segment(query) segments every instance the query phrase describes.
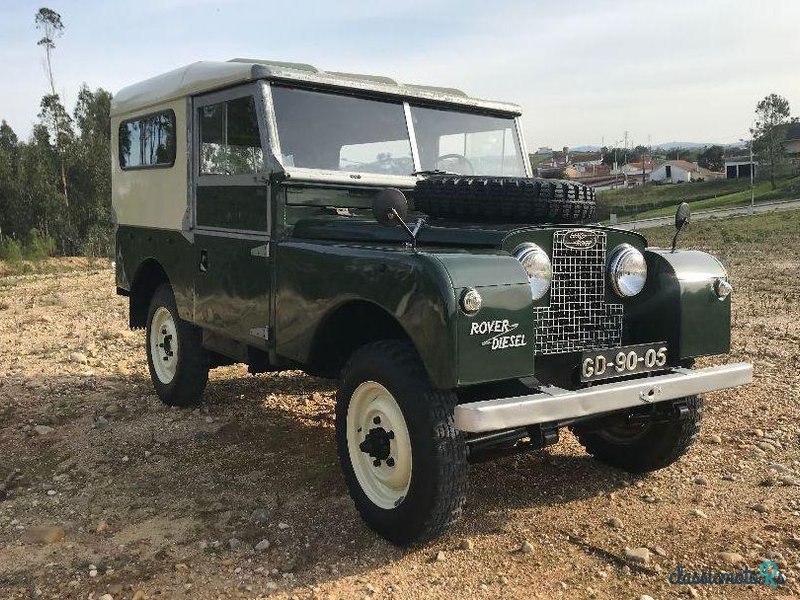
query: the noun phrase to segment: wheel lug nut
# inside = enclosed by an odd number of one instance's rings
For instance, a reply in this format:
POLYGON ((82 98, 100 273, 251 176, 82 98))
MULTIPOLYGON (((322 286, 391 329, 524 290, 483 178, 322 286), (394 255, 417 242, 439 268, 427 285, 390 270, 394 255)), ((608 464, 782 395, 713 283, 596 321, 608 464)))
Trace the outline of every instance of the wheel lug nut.
POLYGON ((381 465, 381 460, 380 460, 377 459, 373 461, 373 466, 378 467, 382 466, 381 465))
POLYGON ((373 419, 373 423, 376 424, 376 425, 381 423, 381 420, 379 416, 375 416, 373 419))
POLYGON ((387 466, 392 467, 396 464, 395 463, 394 458, 390 457, 386 459, 386 462, 387 466))

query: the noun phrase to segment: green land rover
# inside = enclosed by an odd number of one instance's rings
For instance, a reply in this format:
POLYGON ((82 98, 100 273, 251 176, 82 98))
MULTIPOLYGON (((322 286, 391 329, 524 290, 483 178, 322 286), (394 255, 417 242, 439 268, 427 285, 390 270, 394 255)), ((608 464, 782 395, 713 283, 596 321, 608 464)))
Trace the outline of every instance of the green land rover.
MULTIPOLYGON (((713 256, 697 251, 652 248, 639 233, 593 223, 594 191, 573 182, 532 178, 516 105, 473 98, 456 89, 400 84, 386 77, 322 71, 305 64, 238 59, 227 62, 199 62, 122 89, 112 103, 113 206, 116 229, 116 287, 128 299, 130 327, 145 328, 148 367, 157 393, 166 404, 185 407, 201 401, 210 367, 244 362, 252 373, 299 369, 316 376, 337 378, 336 441, 344 477, 358 511, 370 527, 397 545, 423 541, 440 533, 459 515, 466 497, 468 463, 538 448, 557 442, 559 429, 569 427, 589 453, 605 463, 634 473, 660 469, 682 456, 697 435, 702 411, 700 394, 751 382, 752 366, 747 363, 692 369, 694 357, 729 353, 731 288, 725 268, 713 256)), ((689 217, 682 209, 676 217, 679 228, 689 217)))

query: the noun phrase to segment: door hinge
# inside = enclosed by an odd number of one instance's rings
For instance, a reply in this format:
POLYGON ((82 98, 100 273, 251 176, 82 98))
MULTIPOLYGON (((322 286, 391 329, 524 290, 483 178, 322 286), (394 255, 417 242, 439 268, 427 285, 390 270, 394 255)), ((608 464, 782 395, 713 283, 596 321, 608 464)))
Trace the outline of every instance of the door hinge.
POLYGON ((252 256, 258 257, 262 257, 266 258, 269 257, 269 244, 265 244, 260 246, 253 248, 250 252, 252 256))
POLYGON ((263 328, 252 328, 249 330, 249 334, 254 337, 260 338, 265 340, 269 340, 269 327, 265 327, 263 328))

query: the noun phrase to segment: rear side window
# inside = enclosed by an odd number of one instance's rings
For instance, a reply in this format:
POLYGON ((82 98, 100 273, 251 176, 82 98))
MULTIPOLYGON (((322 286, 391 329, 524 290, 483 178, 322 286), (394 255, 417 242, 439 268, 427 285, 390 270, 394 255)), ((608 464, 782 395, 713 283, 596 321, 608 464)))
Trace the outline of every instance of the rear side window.
POLYGON ((174 112, 170 110, 123 121, 120 125, 119 134, 119 157, 120 167, 124 169, 162 167, 170 167, 174 165, 176 153, 176 121, 174 112))

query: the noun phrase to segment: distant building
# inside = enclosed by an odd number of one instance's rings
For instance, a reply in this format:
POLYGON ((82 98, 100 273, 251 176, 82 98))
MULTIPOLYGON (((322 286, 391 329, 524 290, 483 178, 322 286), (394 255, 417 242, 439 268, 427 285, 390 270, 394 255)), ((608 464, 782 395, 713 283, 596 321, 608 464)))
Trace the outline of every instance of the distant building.
POLYGON ((552 148, 548 147, 539 147, 537 151, 536 150, 536 154, 552 154, 553 152, 552 148))
POLYGON ((618 170, 619 173, 626 176, 641 176, 644 171, 644 175, 649 175, 658 165, 649 161, 642 162, 633 162, 622 165, 618 170))
POLYGON ((724 176, 724 173, 717 173, 701 167, 694 163, 683 160, 672 160, 661 164, 654 168, 650 174, 649 179, 651 182, 662 183, 681 183, 702 180, 716 179, 724 176))
MULTIPOLYGON (((755 160, 751 163, 749 154, 744 156, 728 157, 724 158, 725 168, 725 176, 728 179, 745 178, 750 178, 750 169, 756 176, 758 169, 758 161, 755 160)), ((795 167, 800 167, 800 123, 792 123, 781 126, 785 130, 784 145, 784 150, 790 161, 795 167)))
POLYGON ((754 176, 757 171, 757 160, 751 163, 749 155, 748 156, 730 157, 724 159, 724 170, 726 179, 750 178, 751 168, 753 171, 754 176))
POLYGON ((785 152, 790 155, 800 156, 800 123, 793 123, 788 125, 786 129, 785 146, 785 152))
POLYGON ((800 123, 792 123, 787 128, 785 140, 785 151, 789 158, 789 160, 796 173, 800 171, 800 123))

